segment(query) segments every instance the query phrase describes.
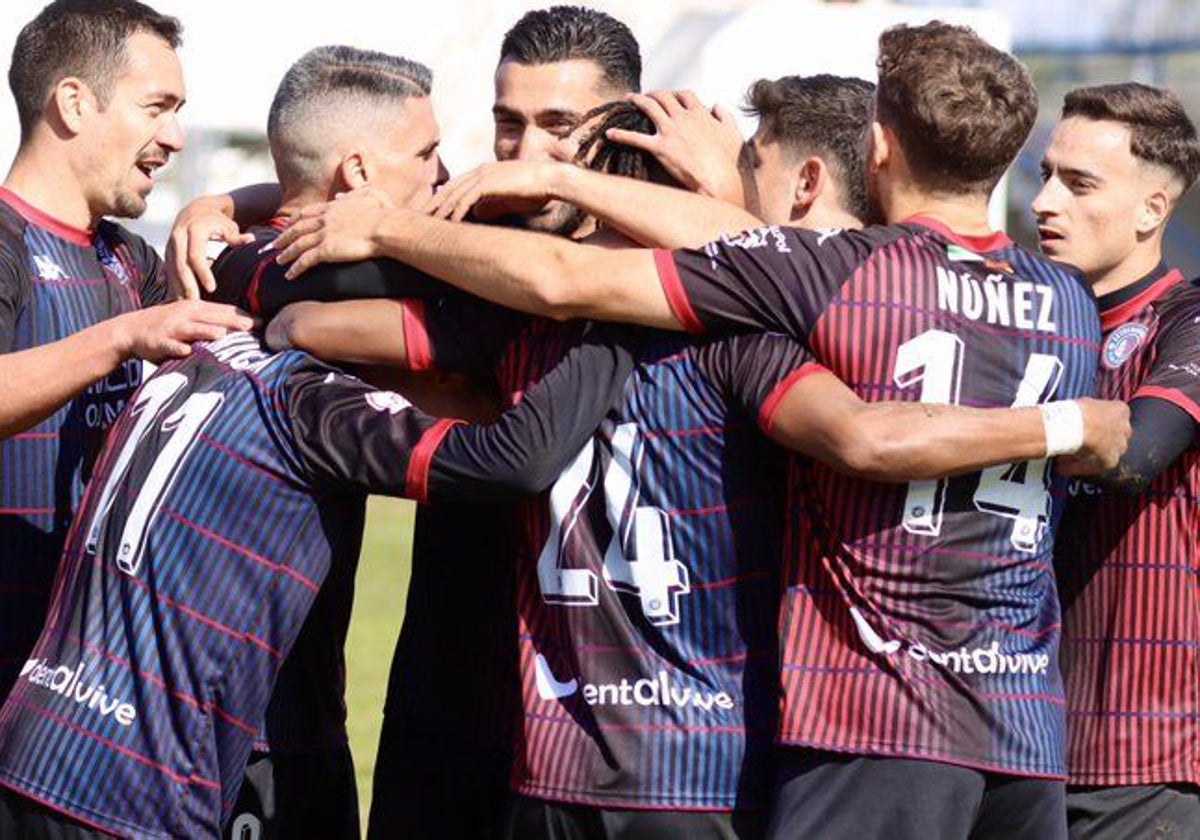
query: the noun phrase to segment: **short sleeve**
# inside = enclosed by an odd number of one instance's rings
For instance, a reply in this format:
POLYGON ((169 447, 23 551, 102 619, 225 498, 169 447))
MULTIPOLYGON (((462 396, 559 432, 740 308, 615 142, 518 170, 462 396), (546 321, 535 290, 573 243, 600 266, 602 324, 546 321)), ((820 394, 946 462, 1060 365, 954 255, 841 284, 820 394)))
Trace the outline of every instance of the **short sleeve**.
POLYGON ((880 234, 855 231, 834 231, 820 232, 770 226, 719 239, 698 250, 659 251, 654 254, 659 279, 676 319, 692 334, 754 330, 780 332, 804 342, 830 300, 873 249, 880 234))
POLYGON ((7 353, 13 350, 13 339, 17 320, 27 298, 28 290, 28 268, 19 256, 6 247, 0 247, 0 352, 7 353))
POLYGON ((1200 294, 1189 290, 1182 306, 1176 307, 1161 326, 1155 341, 1156 357, 1151 369, 1134 394, 1132 400, 1150 398, 1166 400, 1187 413, 1200 424, 1200 294))
POLYGON ((760 427, 765 433, 771 430, 777 409, 788 390, 796 381, 810 374, 826 370, 803 345, 787 336, 776 333, 755 333, 712 341, 699 349, 698 364, 709 379, 750 415, 756 417, 760 427))

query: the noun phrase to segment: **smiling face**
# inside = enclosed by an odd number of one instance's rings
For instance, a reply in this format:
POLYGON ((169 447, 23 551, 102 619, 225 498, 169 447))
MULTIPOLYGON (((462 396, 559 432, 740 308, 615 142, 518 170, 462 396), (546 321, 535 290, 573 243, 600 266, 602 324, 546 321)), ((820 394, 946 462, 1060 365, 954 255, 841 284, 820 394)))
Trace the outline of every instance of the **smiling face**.
POLYGON ((137 217, 145 211, 147 197, 153 187, 155 172, 167 163, 171 154, 183 149, 184 137, 176 115, 185 98, 182 70, 177 55, 167 42, 147 32, 137 32, 125 42, 125 61, 114 82, 108 103, 102 109, 92 93, 91 109, 79 132, 86 148, 82 179, 89 209, 94 219, 106 215, 137 217))
POLYGON ((1166 176, 1159 168, 1139 160, 1132 154, 1130 129, 1122 123, 1071 116, 1056 126, 1042 162, 1043 187, 1031 205, 1038 222, 1039 245, 1046 257, 1077 267, 1095 286, 1120 273, 1123 265, 1132 260, 1156 226, 1147 223, 1148 202, 1155 192, 1165 190, 1166 176))
MULTIPOLYGON (((619 95, 606 89, 600 66, 591 60, 573 59, 554 63, 528 65, 509 60, 501 62, 495 74, 494 132, 494 152, 497 160, 573 161, 580 138, 576 131, 585 113, 619 95)), ((576 207, 555 200, 537 214, 522 218, 523 227, 567 236, 578 229, 583 219, 576 207)))

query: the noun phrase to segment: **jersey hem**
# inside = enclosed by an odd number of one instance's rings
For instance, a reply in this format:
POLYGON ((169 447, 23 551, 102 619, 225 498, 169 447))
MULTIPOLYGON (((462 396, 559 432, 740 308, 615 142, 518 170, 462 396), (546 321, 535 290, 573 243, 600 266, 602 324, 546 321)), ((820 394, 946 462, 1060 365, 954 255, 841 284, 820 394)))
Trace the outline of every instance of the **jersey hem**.
POLYGON ((89 829, 119 836, 124 832, 136 832, 139 837, 152 838, 152 840, 172 840, 173 835, 169 833, 154 833, 141 826, 107 815, 98 813, 47 791, 43 791, 40 787, 24 780, 18 780, 5 773, 0 772, 0 785, 17 795, 25 797, 61 816, 65 816, 82 824, 89 829), (35 789, 37 793, 23 786, 35 789), (108 822, 95 822, 96 819, 108 822))
POLYGON ((679 811, 717 813, 733 813, 737 811, 763 810, 766 806, 736 808, 733 804, 710 805, 664 803, 649 803, 639 800, 630 800, 621 796, 607 797, 591 796, 587 794, 567 791, 560 791, 542 787, 522 784, 514 787, 513 791, 519 795, 551 802, 606 808, 617 808, 642 811, 679 811))
POLYGON ((794 739, 781 736, 776 743, 779 747, 808 749, 874 758, 889 758, 930 761, 985 772, 1018 777, 1065 781, 1068 775, 1065 771, 1051 770, 1029 770, 965 759, 950 755, 913 752, 901 750, 891 745, 883 744, 846 746, 794 739))
POLYGON ((1163 771, 1133 771, 1127 774, 1092 773, 1086 774, 1073 773, 1068 776, 1067 782, 1069 786, 1082 787, 1125 787, 1158 784, 1185 784, 1200 787, 1200 774, 1189 775, 1165 770, 1163 771))

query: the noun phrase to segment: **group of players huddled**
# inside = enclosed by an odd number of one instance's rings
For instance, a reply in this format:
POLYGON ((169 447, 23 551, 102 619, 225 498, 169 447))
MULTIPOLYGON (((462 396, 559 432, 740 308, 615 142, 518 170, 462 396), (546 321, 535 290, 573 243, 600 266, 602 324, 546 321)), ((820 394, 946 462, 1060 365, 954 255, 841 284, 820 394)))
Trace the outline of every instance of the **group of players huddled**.
POLYGON ((759 126, 744 142, 730 114, 680 90, 640 94, 640 48, 626 25, 595 9, 560 6, 525 14, 505 36, 495 77, 495 161, 449 181, 440 160, 429 69, 405 58, 344 46, 314 48, 287 70, 267 119, 278 183, 195 199, 176 220, 167 261, 108 217, 138 216, 159 168, 183 148, 179 22, 133 0, 55 0, 20 32, 9 72, 22 138, 0 199, 0 838, 358 837, 360 820, 345 727, 343 652, 368 492, 417 499, 412 582, 391 676, 368 828, 374 838, 1200 838, 1200 289, 1162 261, 1163 228, 1200 171, 1200 140, 1175 94, 1130 81, 1070 91, 1044 156, 1036 214, 1040 256, 988 226, 988 198, 1033 128, 1038 100, 1025 67, 966 28, 938 23, 890 28, 879 39, 876 83, 827 75, 753 81, 745 105, 759 126), (229 245, 214 264, 204 258, 211 240, 229 245))

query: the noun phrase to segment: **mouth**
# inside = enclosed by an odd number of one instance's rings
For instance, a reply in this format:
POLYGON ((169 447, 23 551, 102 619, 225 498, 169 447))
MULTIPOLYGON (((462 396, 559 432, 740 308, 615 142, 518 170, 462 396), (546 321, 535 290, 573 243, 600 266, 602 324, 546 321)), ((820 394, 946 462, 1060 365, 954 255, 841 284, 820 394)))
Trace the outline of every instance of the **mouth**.
POLYGON ((1065 239, 1065 235, 1059 231, 1055 229, 1043 226, 1039 226, 1037 229, 1039 241, 1043 247, 1050 246, 1065 239))
POLYGON ((153 181, 159 169, 165 166, 167 162, 167 158, 145 158, 136 162, 135 168, 145 176, 148 180, 153 181))

